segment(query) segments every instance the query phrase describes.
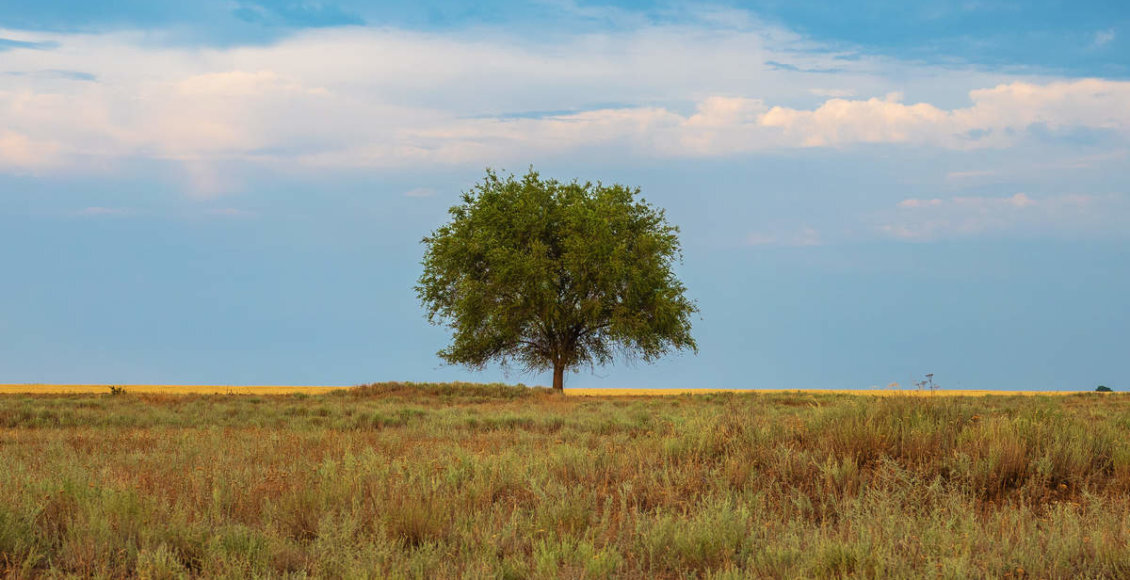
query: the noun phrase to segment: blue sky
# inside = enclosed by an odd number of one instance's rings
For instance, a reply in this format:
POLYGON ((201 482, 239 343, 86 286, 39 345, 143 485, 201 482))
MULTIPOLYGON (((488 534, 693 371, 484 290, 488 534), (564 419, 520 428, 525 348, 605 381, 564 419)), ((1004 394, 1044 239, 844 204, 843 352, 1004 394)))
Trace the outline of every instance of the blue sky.
POLYGON ((384 380, 503 380, 545 384, 549 377, 445 367, 433 354, 446 343, 444 329, 427 326, 412 291, 422 252, 419 239, 442 222, 450 205, 490 167, 637 185, 681 227, 686 258, 679 272, 703 311, 694 329, 702 352, 638 366, 620 364, 568 376, 566 386, 745 387, 863 387, 912 382, 928 372, 949 388, 1092 389, 1098 384, 1129 388, 1125 360, 1130 282, 1130 45, 1130 8, 1119 2, 1006 2, 518 3, 223 2, 0 3, 0 382, 347 384, 384 380))

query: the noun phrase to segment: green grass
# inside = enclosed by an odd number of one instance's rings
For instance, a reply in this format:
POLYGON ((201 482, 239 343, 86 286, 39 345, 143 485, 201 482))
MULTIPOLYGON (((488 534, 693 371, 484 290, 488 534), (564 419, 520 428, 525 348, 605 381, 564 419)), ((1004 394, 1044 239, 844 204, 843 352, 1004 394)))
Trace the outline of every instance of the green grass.
POLYGON ((701 578, 802 577, 1130 577, 1130 397, 1091 394, 1053 397, 872 398, 848 395, 726 394, 628 398, 561 398, 543 390, 501 386, 383 384, 318 396, 136 395, 0 395, 0 575, 17 577, 449 577, 513 578, 696 577, 701 578))

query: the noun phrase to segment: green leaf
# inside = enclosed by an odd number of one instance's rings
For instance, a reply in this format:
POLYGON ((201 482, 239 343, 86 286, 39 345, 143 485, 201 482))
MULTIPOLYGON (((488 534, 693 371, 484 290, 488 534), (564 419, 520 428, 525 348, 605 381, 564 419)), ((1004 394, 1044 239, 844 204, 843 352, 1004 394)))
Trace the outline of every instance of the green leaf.
POLYGON ((450 327, 453 342, 439 354, 446 362, 480 368, 493 361, 531 371, 555 369, 555 388, 564 369, 611 363, 614 353, 650 361, 678 348, 698 351, 691 333, 691 316, 698 311, 671 268, 682 259, 677 228, 667 222, 663 211, 639 199, 639 188, 543 179, 531 169, 525 176, 501 178, 491 170, 449 210, 451 221, 423 239, 426 250, 416 291, 431 323, 450 327))

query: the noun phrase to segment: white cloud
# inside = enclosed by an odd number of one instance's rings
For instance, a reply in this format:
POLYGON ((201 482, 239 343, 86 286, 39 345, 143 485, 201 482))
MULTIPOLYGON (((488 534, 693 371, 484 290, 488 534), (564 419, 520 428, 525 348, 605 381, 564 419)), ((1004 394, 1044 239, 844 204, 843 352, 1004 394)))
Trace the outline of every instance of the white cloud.
POLYGON ((935 198, 933 199, 908 199, 901 201, 896 205, 901 208, 937 207, 942 206, 943 200, 935 198))
POLYGON ((846 98, 855 96, 855 91, 851 89, 836 89, 814 88, 809 90, 810 93, 817 96, 831 98, 846 98))
POLYGON ((407 191, 402 194, 406 197, 412 197, 417 198, 430 197, 435 195, 435 191, 432 189, 424 187, 419 187, 407 191))
POLYGON ((961 163, 966 169, 947 172, 944 177, 948 187, 959 189, 982 186, 993 183, 1032 184, 1026 187, 1038 187, 1052 180, 1077 179, 1108 174, 1123 168, 1130 157, 1130 149, 1123 148, 1109 149, 1103 148, 1096 154, 1094 148, 1086 148, 1077 153, 1060 148, 1053 157, 1044 157, 1032 152, 1004 157, 998 156, 990 158, 979 155, 966 157, 961 163))
POLYGON ((1095 32, 1093 39, 1092 44, 1096 48, 1105 46, 1111 42, 1116 38, 1116 32, 1112 29, 1103 30, 1095 32))
POLYGON ((1019 82, 999 85, 993 88, 970 91, 973 107, 957 110, 952 112, 958 131, 1020 129, 1040 123, 1054 129, 1066 127, 1079 127, 1109 129, 1124 132, 1130 130, 1130 82, 1083 79, 1072 81, 1060 81, 1041 85, 1019 82))
POLYGON ((786 137, 795 143, 805 147, 839 145, 854 143, 874 143, 919 141, 928 139, 947 118, 947 113, 930 104, 905 105, 899 102, 901 95, 891 94, 883 99, 874 98, 866 100, 831 99, 815 110, 797 110, 784 107, 772 107, 762 119, 763 126, 780 128, 786 137))
POLYGON ((882 235, 909 241, 921 241, 1005 234, 1092 236, 1119 235, 1123 233, 1124 225, 1130 217, 1130 196, 1117 194, 1103 195, 1070 194, 1036 197, 1018 193, 1005 197, 960 196, 947 199, 907 199, 898 203, 894 211, 888 212, 876 229, 882 235))
POLYGON ((0 129, 0 170, 6 168, 27 170, 47 167, 55 161, 58 147, 48 142, 35 142, 26 135, 15 131, 0 129))
POLYGON ((61 170, 105 165, 121 158, 173 159, 185 165, 185 189, 196 196, 216 196, 241 187, 216 167, 230 161, 274 164, 276 168, 377 167, 441 164, 499 165, 588 152, 652 158, 722 156, 796 147, 844 147, 859 143, 899 143, 956 148, 1011 146, 1037 125, 1052 131, 1082 127, 1130 135, 1130 83, 1092 79, 1070 81, 1015 79, 978 71, 928 67, 867 56, 845 61, 788 31, 726 13, 724 26, 705 17, 681 27, 641 24, 626 33, 577 35, 533 43, 515 40, 497 31, 436 34, 365 28, 310 31, 270 46, 200 49, 155 46, 139 34, 1 34, 59 44, 55 50, 6 52, 0 71, 67 70, 89 75, 98 82, 68 82, 32 74, 0 75, 0 170, 61 170), (906 103, 899 92, 931 95, 931 102, 906 103), (826 88, 830 76, 789 70, 835 70, 835 89, 826 88), (954 105, 955 87, 965 87, 967 105, 954 105), (576 113, 523 115, 513 113, 549 110, 576 113), (856 95, 886 94, 884 98, 851 98, 856 95))
POLYGON ((186 193, 193 197, 201 199, 213 198, 240 190, 240 184, 230 175, 223 173, 218 163, 205 159, 198 158, 194 155, 180 157, 180 167, 183 172, 182 184, 186 193))
POLYGON ((884 99, 855 100, 833 99, 813 110, 799 110, 775 106, 763 117, 763 124, 781 129, 785 135, 801 146, 841 146, 856 143, 904 143, 929 144, 953 148, 963 148, 1010 145, 1020 139, 1028 128, 1039 125, 1052 129, 1077 128, 1106 129, 1130 137, 1130 82, 1084 79, 1037 84, 1018 82, 970 91, 971 107, 945 110, 928 103, 903 104, 899 95, 890 95, 884 99))

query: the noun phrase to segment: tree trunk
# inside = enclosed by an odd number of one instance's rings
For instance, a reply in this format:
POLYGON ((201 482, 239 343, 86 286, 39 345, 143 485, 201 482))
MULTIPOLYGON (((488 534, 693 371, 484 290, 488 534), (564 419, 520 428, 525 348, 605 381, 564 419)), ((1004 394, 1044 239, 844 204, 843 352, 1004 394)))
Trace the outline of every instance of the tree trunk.
POLYGON ((563 394, 563 382, 565 365, 556 361, 554 364, 553 379, 553 391, 563 394))

